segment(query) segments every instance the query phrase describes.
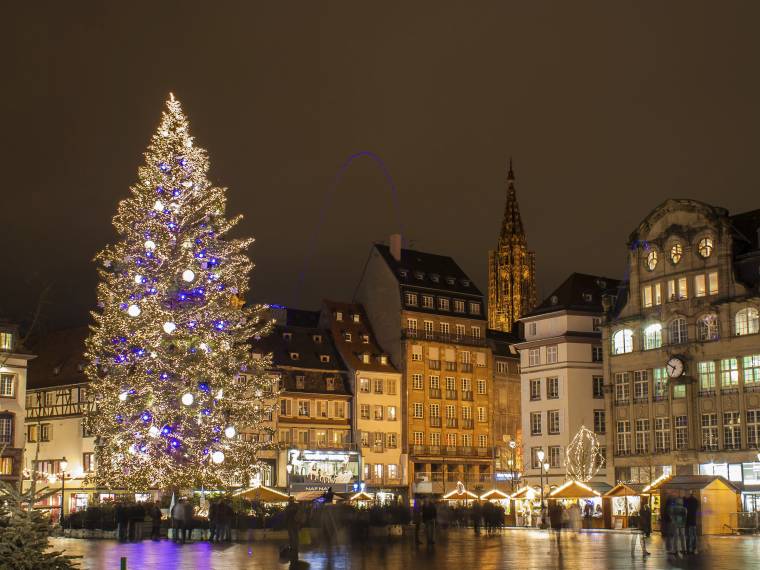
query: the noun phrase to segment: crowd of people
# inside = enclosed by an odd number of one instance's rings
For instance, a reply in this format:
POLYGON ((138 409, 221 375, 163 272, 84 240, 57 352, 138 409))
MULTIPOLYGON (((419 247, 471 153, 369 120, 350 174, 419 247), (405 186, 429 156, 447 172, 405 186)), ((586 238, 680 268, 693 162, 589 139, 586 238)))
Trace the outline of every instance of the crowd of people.
POLYGON ((117 530, 117 537, 120 542, 140 540, 144 536, 145 530, 146 518, 150 521, 151 527, 151 539, 156 540, 160 539, 161 521, 162 513, 158 503, 139 503, 135 502, 119 501, 114 505, 114 513, 117 530))

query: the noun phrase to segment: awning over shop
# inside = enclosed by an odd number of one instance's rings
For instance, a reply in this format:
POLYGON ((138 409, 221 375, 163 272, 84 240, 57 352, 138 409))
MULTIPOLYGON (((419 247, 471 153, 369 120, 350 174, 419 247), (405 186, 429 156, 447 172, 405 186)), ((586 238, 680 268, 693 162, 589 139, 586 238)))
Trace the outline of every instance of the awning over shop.
POLYGON ((253 501, 258 501, 266 503, 284 502, 288 501, 288 496, 287 494, 272 488, 262 486, 258 486, 240 491, 236 494, 238 497, 253 501))
POLYGON ((606 497, 629 496, 634 496, 641 495, 646 485, 638 483, 620 483, 603 495, 606 497))
POLYGON ((548 496, 549 499, 574 499, 599 497, 602 495, 585 484, 574 480, 569 480, 552 491, 548 496))
POLYGON ((445 500, 449 500, 453 501, 460 500, 477 500, 478 496, 474 493, 470 491, 464 490, 455 489, 441 497, 445 500))
POLYGON ((663 473, 662 475, 647 485, 642 489, 642 494, 649 494, 659 492, 661 486, 665 483, 671 479, 671 475, 663 473))
POLYGON ((511 496, 512 499, 520 499, 533 498, 528 495, 534 495, 541 492, 529 486, 526 486, 521 488, 516 491, 511 496))
POLYGON ((373 501, 374 497, 368 493, 363 491, 361 491, 348 498, 349 502, 362 501, 373 501))
POLYGON ((481 495, 480 498, 482 500, 503 500, 510 499, 510 495, 498 489, 492 489, 481 495))

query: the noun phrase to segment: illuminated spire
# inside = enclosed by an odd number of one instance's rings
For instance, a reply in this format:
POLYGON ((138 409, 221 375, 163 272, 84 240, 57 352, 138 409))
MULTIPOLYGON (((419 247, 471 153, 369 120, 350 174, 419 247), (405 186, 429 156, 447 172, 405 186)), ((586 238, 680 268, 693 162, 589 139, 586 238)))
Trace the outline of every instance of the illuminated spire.
POLYGON ((513 241, 515 237, 519 243, 525 243, 526 239, 516 195, 515 183, 515 179, 511 157, 510 156, 507 178, 507 197, 501 231, 500 238, 504 241, 513 241))

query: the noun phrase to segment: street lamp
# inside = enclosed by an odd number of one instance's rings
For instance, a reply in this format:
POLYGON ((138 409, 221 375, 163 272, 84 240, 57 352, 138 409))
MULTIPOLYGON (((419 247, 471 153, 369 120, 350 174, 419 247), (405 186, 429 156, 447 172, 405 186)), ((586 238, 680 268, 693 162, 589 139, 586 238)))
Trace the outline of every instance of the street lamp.
POLYGON ((287 474, 286 481, 287 490, 289 497, 290 495, 290 476, 293 469, 293 465, 291 464, 287 464, 286 467, 286 476, 287 474))
POLYGON ((536 453, 536 456, 539 462, 540 479, 541 495, 541 507, 543 512, 544 504, 544 496, 543 473, 543 463, 545 456, 543 449, 539 449, 536 453))
POLYGON ((68 463, 65 456, 59 461, 59 465, 61 472, 61 481, 62 485, 61 490, 61 501, 60 524, 62 528, 64 521, 65 489, 66 471, 68 467, 68 463))
POLYGON ((515 455, 517 443, 513 440, 508 441, 508 445, 511 451, 511 461, 510 465, 511 471, 511 488, 514 493, 515 481, 515 469, 516 471, 515 455))

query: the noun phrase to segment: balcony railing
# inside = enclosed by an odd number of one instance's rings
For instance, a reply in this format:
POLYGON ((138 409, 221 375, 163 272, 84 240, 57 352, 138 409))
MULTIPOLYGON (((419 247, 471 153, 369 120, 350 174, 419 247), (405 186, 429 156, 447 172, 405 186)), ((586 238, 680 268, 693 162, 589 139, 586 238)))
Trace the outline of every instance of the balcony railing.
POLYGON ((441 361, 439 360, 428 360, 428 367, 431 369, 436 370, 440 370, 441 366, 441 361))
POLYGON ((461 395, 461 399, 465 401, 473 401, 473 393, 470 389, 469 391, 462 391, 461 395))
POLYGON ((402 338, 406 339, 423 338, 443 343, 456 344, 472 346, 485 346, 485 339, 481 337, 476 337, 469 335, 459 335, 455 333, 445 333, 426 331, 420 331, 417 329, 402 329, 402 338))
POLYGON ((484 458, 493 457, 494 452, 492 447, 457 446, 458 447, 449 446, 443 447, 439 446, 413 445, 409 447, 412 456, 418 456, 443 455, 461 457, 477 457, 484 458))
POLYGON ((439 417, 431 417, 430 420, 430 426, 433 427, 441 427, 442 423, 441 422, 441 418, 439 417))
POLYGON ((755 384, 749 385, 745 384, 744 387, 744 391, 747 392, 756 392, 760 391, 760 384, 755 384))
POLYGON ((472 363, 460 363, 460 371, 465 372, 472 372, 473 368, 473 367, 472 363))
POLYGON ((699 397, 712 397, 716 395, 716 390, 714 389, 700 389, 698 393, 699 397))
POLYGON ((649 402, 649 400, 648 396, 642 396, 640 397, 635 397, 634 400, 633 400, 635 404, 644 404, 649 402))
POLYGON ((457 428, 458 423, 456 418, 447 418, 446 421, 446 427, 449 428, 457 428))
POLYGON ((628 399, 616 399, 613 403, 617 406, 625 406, 630 404, 630 400, 628 399))
POLYGON ((474 424, 472 419, 463 419, 462 422, 462 428, 465 429, 472 429, 474 428, 474 424))
POLYGON ((735 394, 739 392, 739 391, 738 387, 723 387, 725 388, 721 388, 721 393, 722 395, 727 394, 735 394))
POLYGON ((442 395, 441 394, 441 389, 437 388, 430 388, 429 391, 429 396, 430 398, 441 399, 442 395))
POLYGON ((445 370, 448 371, 456 371, 457 369, 456 362, 446 361, 445 362, 445 370))
POLYGON ((457 398, 457 391, 455 390, 448 390, 447 388, 446 393, 446 399, 451 400, 456 400, 457 398))

